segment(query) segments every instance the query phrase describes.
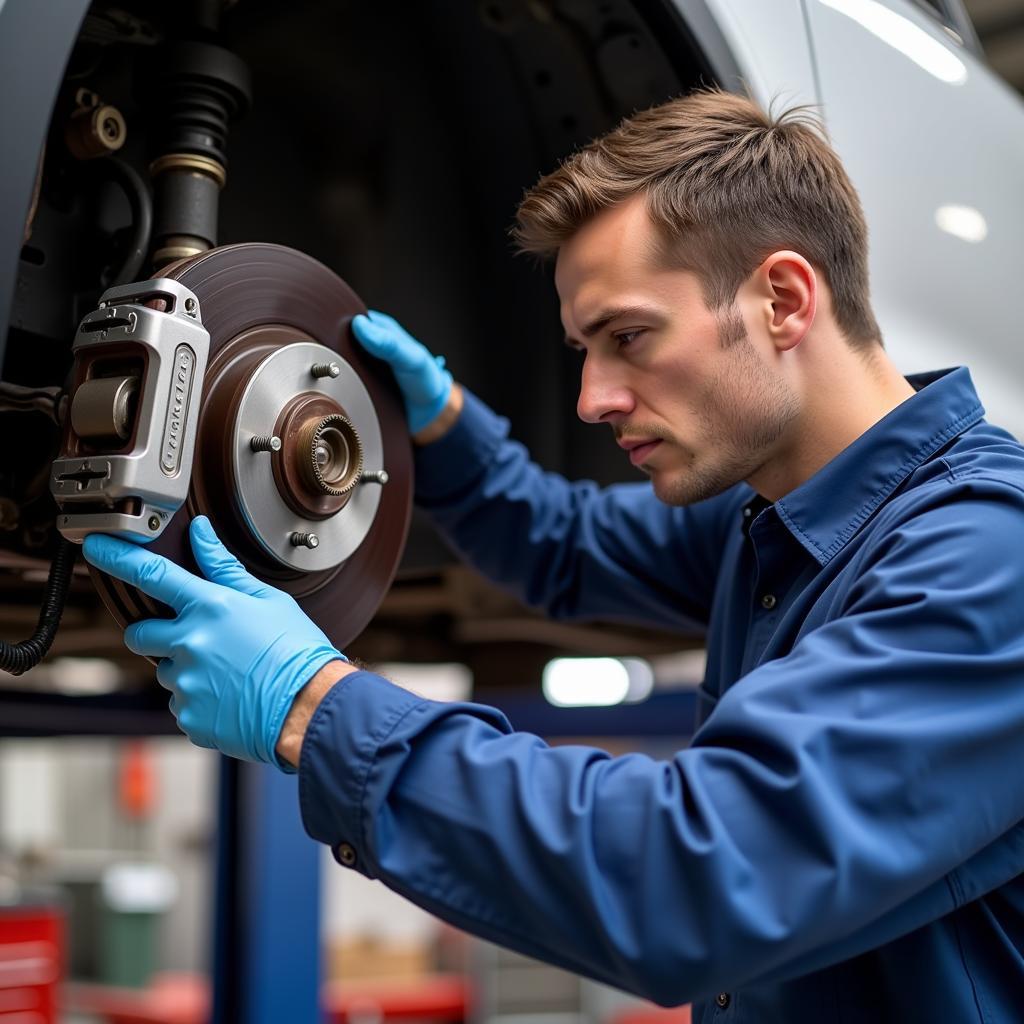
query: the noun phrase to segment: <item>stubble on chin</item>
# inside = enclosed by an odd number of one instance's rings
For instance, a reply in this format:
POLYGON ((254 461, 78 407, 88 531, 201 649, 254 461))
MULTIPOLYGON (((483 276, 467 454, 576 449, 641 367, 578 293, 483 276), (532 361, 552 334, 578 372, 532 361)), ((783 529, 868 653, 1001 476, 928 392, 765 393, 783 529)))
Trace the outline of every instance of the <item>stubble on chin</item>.
POLYGON ((691 466, 673 472, 650 470, 655 497, 665 504, 678 507, 692 505, 721 494, 745 478, 738 469, 730 465, 715 465, 705 468, 701 467, 691 452, 691 466))

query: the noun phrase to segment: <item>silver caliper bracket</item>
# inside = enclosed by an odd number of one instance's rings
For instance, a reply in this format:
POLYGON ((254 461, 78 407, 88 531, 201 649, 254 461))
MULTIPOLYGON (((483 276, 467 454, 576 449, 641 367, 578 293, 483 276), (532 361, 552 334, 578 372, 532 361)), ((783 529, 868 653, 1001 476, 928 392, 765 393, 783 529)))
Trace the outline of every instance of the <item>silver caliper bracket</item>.
POLYGON ((63 537, 79 543, 92 532, 107 532, 141 543, 158 537, 188 494, 210 338, 202 323, 198 298, 190 289, 171 279, 157 279, 111 288, 102 295, 98 308, 82 319, 73 344, 73 382, 61 453, 52 465, 50 487, 59 509, 57 525, 63 537))

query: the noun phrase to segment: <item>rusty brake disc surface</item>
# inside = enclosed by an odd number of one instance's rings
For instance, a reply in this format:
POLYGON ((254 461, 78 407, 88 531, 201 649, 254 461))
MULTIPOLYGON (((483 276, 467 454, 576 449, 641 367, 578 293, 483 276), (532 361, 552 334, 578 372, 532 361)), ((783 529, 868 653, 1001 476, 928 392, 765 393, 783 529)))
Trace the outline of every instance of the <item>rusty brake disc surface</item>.
MULTIPOLYGON (((412 452, 399 393, 387 365, 369 357, 351 337, 349 324, 354 315, 365 312, 364 304, 336 274, 304 253, 271 244, 243 244, 217 248, 164 269, 159 276, 177 279, 195 292, 211 340, 188 500, 149 548, 198 573, 187 534, 190 520, 199 513, 207 515, 224 544, 259 578, 291 595, 342 651, 370 622, 392 581, 408 534, 412 494, 412 452), (339 380, 309 372, 309 352, 342 368, 339 380), (282 450, 252 453, 248 441, 257 434, 282 436, 282 450), (365 465, 365 469, 386 472, 387 483, 351 483, 365 465), (316 548, 289 542, 316 532, 316 548)), ((172 614, 166 607, 90 566, 91 576, 105 604, 122 626, 141 619, 172 614)))

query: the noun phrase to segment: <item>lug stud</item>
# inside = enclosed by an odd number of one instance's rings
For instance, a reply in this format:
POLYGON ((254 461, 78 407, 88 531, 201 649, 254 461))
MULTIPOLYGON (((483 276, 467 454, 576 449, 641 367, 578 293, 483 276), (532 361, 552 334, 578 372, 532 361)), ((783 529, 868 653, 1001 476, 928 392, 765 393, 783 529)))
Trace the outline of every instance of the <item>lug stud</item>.
POLYGON ((280 437, 273 435, 258 435, 251 438, 250 443, 250 447, 253 452, 275 452, 280 451, 282 444, 280 437))
POLYGON ((311 368, 312 375, 316 378, 323 378, 325 377, 336 378, 340 375, 341 369, 340 365, 336 362, 332 362, 326 363, 316 363, 311 368))
POLYGON ((386 470, 381 469, 376 471, 366 471, 361 474, 360 483, 375 483, 381 485, 387 484, 389 480, 389 475, 386 470))
POLYGON ((305 547, 313 549, 317 547, 319 543, 319 538, 315 533, 293 532, 290 536, 290 542, 293 547, 305 547))

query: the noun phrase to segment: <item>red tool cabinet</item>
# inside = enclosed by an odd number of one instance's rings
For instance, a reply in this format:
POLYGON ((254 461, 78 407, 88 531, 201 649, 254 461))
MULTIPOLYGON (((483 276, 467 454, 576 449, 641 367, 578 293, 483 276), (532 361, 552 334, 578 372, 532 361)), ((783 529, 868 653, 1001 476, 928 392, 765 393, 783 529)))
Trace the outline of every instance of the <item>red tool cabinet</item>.
POLYGON ((49 906, 0 906, 0 1023, 31 1021, 35 1024, 57 1024, 58 988, 62 978, 64 959, 64 919, 62 910, 49 906))

